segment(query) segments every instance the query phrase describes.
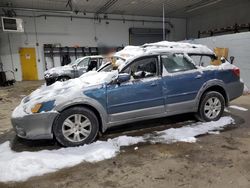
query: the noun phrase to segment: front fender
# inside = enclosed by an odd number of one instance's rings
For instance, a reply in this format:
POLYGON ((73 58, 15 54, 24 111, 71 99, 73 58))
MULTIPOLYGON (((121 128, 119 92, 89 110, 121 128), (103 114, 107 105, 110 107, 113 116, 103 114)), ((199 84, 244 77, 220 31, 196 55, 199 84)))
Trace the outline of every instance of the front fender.
POLYGON ((103 133, 109 127, 107 126, 108 120, 108 116, 106 111, 104 107, 97 101, 96 100, 86 96, 85 96, 83 97, 82 97, 70 100, 64 103, 57 105, 54 110, 55 110, 60 113, 61 112, 66 109, 77 105, 85 105, 90 106, 96 110, 99 114, 101 118, 102 123, 102 127, 101 128, 103 133))

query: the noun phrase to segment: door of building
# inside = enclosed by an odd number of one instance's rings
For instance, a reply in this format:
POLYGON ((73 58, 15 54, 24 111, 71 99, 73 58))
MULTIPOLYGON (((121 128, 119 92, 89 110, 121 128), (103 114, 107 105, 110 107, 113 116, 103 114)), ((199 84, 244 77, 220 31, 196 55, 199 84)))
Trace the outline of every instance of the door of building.
POLYGON ((38 80, 37 66, 36 61, 36 53, 35 48, 20 48, 19 53, 20 55, 20 59, 22 71, 22 80, 38 80))

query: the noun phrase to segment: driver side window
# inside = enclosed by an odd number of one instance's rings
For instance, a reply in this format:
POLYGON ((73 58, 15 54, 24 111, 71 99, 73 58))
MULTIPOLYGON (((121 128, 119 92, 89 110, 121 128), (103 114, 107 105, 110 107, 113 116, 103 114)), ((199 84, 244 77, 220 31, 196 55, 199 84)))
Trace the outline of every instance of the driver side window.
POLYGON ((122 72, 131 74, 132 78, 135 79, 140 79, 144 78, 153 77, 157 75, 157 70, 158 58, 156 57, 146 57, 135 60, 128 68, 127 68, 122 72))

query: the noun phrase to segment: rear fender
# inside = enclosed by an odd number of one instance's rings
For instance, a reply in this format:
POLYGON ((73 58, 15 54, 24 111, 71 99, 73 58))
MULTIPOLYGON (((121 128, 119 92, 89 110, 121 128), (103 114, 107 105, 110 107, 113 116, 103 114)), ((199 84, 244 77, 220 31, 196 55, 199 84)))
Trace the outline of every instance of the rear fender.
POLYGON ((226 104, 228 103, 229 99, 229 98, 226 87, 225 83, 223 81, 216 79, 212 79, 214 80, 210 80, 203 84, 203 85, 199 91, 196 98, 196 109, 198 110, 200 102, 202 96, 208 89, 212 87, 217 86, 221 87, 225 92, 225 96, 226 95, 225 97, 224 95, 226 104))

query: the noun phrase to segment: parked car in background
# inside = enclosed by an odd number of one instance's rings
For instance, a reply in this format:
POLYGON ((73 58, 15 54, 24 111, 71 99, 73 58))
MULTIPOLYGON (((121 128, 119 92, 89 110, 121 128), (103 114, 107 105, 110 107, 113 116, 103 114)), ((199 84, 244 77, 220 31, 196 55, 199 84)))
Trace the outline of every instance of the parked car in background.
POLYGON ((14 111, 12 115, 12 124, 18 136, 27 139, 50 139, 55 138, 61 144, 65 146, 77 146, 93 142, 99 132, 105 132, 108 128, 119 125, 144 120, 186 113, 194 113, 199 120, 204 121, 216 121, 222 116, 225 107, 232 100, 242 96, 244 84, 240 80, 240 70, 235 66, 227 62, 219 66, 211 66, 205 67, 197 66, 189 54, 204 54, 213 56, 215 54, 205 46, 182 43, 164 42, 149 44, 140 47, 130 46, 119 52, 116 55, 125 59, 125 61, 120 61, 117 70, 113 70, 109 63, 102 67, 108 71, 91 71, 83 75, 79 78, 70 80, 66 82, 58 82, 50 86, 43 86, 35 91, 30 95, 24 98, 21 103, 14 111))
POLYGON ((58 67, 55 67, 44 72, 44 77, 47 85, 50 85, 57 81, 65 81, 74 78, 76 78, 89 71, 96 70, 100 69, 99 68, 102 64, 103 57, 101 56, 84 56, 86 57, 79 58, 67 65, 58 67))

